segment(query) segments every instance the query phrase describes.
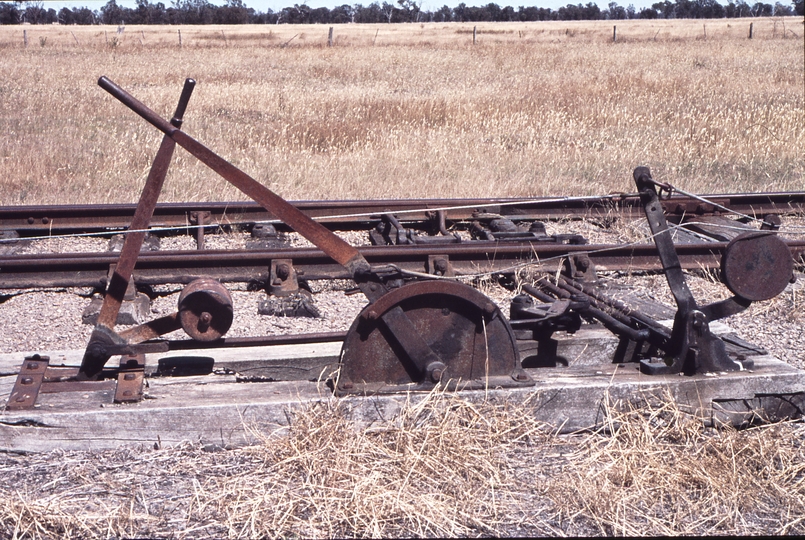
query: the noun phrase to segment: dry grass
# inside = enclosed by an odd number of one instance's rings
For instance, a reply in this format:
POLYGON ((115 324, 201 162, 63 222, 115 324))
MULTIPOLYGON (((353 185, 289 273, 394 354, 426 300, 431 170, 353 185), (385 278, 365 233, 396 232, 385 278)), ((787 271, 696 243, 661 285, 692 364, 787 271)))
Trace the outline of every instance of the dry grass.
POLYGON ((399 416, 368 428, 349 420, 347 409, 334 400, 294 414, 290 431, 268 435, 260 445, 230 451, 190 444, 171 449, 18 456, 2 455, 0 465, 5 481, 0 489, 0 532, 7 538, 145 537, 348 537, 729 534, 805 534, 805 454, 803 425, 788 423, 742 431, 706 428, 671 405, 608 403, 608 421, 600 431, 563 437, 531 419, 527 404, 472 403, 450 394, 434 392, 425 401, 405 406, 399 416))
MULTIPOLYGON (((748 20, 688 21, 618 21, 618 43, 611 43, 612 24, 605 22, 479 24, 479 43, 472 47, 468 24, 382 25, 338 25, 335 47, 326 48, 326 26, 181 27, 184 46, 179 49, 177 27, 129 27, 120 35, 114 27, 27 27, 29 47, 22 48, 22 27, 0 27, 0 199, 4 204, 135 202, 157 147, 160 134, 95 86, 99 75, 109 76, 164 116, 171 115, 185 76, 200 81, 185 118, 187 131, 287 198, 353 198, 421 196, 529 196, 633 191, 631 172, 636 165, 649 165, 657 178, 697 192, 803 189, 805 164, 805 86, 802 18, 754 20, 756 39, 747 40, 748 20)), ((214 200, 243 198, 183 151, 178 152, 161 200, 214 200)))

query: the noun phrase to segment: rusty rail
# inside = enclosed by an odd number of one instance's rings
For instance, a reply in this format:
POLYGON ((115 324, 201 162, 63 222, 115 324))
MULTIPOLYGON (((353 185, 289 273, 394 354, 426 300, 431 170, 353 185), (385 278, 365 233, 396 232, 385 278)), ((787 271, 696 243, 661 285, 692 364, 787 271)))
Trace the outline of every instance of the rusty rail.
MULTIPOLYGON (((471 244, 452 244, 436 246, 407 245, 401 246, 368 246, 356 249, 373 266, 391 265, 408 272, 429 272, 428 256, 441 255, 447 259, 456 275, 469 275, 485 272, 512 273, 518 265, 539 262, 539 270, 554 272, 562 265, 562 258, 567 255, 586 253, 599 270, 659 271, 662 267, 654 244, 622 245, 538 245, 530 243, 512 243, 479 242, 471 244)), ((210 277, 225 282, 265 282, 268 278, 271 260, 291 260, 300 277, 307 279, 341 279, 351 277, 349 273, 316 248, 288 249, 270 250, 192 251, 141 252, 132 276, 138 285, 153 285, 167 283, 188 283, 198 277, 210 277)), ((117 253, 74 254, 58 254, 0 256, 0 289, 84 286, 106 288, 110 265, 117 263, 117 253)), ((718 268, 728 241, 677 245, 682 269, 718 268)), ((787 241, 796 259, 805 256, 805 241, 787 241)))
MULTIPOLYGON (((378 221, 383 213, 398 213, 406 221, 427 221, 434 209, 445 208, 447 222, 469 221, 478 213, 498 214, 513 220, 543 220, 572 218, 617 216, 622 219, 640 219, 642 210, 637 194, 618 194, 595 197, 529 199, 523 198, 408 199, 317 201, 290 201, 301 212, 334 230, 366 229, 368 224, 378 221)), ((21 236, 28 237, 71 232, 118 231, 129 228, 135 211, 136 204, 108 204, 104 205, 56 205, 0 206, 0 230, 17 231, 21 236)), ((152 225, 166 228, 181 227, 196 223, 199 215, 208 215, 211 224, 246 228, 256 223, 279 220, 277 216, 253 202, 232 201, 195 203, 158 203, 153 214, 152 225)), ((805 191, 798 192, 714 194, 701 196, 742 214, 761 216, 767 214, 805 214, 805 191)), ((711 216, 720 212, 715 207, 686 196, 674 196, 662 201, 668 221, 676 221, 683 215, 711 216)), ((277 223, 278 229, 287 230, 283 224, 277 223)))

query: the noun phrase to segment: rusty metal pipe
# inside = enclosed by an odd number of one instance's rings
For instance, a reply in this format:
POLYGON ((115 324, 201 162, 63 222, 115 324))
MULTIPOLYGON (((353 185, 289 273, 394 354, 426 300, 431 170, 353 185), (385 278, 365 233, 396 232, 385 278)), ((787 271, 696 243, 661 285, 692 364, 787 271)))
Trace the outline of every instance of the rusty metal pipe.
MULTIPOLYGON (((619 335, 623 335, 634 341, 647 341, 650 337, 650 332, 646 330, 638 330, 631 327, 607 313, 596 307, 591 306, 581 312, 597 320, 613 332, 619 335)), ((564 299, 572 299, 573 295, 578 295, 590 298, 582 292, 575 290, 569 290, 561 284, 556 285, 545 279, 538 281, 540 286, 545 288, 553 294, 564 299)), ((534 287, 522 288, 531 295, 534 287)))

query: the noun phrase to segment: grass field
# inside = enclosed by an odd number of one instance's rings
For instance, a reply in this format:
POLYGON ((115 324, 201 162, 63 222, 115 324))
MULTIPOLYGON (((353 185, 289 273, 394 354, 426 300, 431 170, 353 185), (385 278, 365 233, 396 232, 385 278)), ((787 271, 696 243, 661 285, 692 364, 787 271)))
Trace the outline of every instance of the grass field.
MULTIPOLYGON (((696 192, 805 189, 805 68, 802 18, 742 20, 618 21, 618 41, 613 43, 611 21, 477 24, 477 43, 472 45, 472 24, 342 25, 334 27, 335 46, 327 48, 327 26, 129 27, 6 26, 0 28, 0 198, 1 204, 136 202, 161 135, 95 85, 99 76, 106 75, 165 117, 171 116, 185 76, 199 81, 185 117, 185 130, 283 196, 294 199, 430 196, 523 196, 595 194, 633 190, 631 171, 637 165, 650 165, 656 178, 696 192), (755 25, 754 40, 747 39, 750 21, 755 25)), ((240 194, 182 150, 177 152, 161 200, 184 201, 243 199, 240 194)))
POLYGON ((17 456, 0 454, 0 468, 7 482, 0 486, 0 532, 6 538, 259 538, 624 536, 805 534, 805 429, 802 423, 785 423, 744 431, 703 429, 699 423, 670 404, 610 403, 609 418, 600 432, 561 437, 532 418, 527 404, 472 402, 436 391, 419 403, 405 406, 399 416, 370 427, 348 420, 348 411, 335 400, 295 414, 288 434, 261 435, 262 443, 234 451, 191 443, 175 448, 17 456))

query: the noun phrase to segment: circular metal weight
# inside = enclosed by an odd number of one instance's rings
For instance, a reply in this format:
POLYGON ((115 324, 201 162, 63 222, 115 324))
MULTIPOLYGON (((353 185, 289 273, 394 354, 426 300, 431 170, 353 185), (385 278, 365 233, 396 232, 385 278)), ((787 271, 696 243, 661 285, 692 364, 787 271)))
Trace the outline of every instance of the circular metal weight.
POLYGON ((770 299, 781 293, 793 277, 794 264, 792 255, 787 245, 774 232, 755 231, 742 234, 731 241, 725 251, 721 261, 722 280, 732 293, 751 301, 761 301, 770 299))
POLYGON ((213 341, 222 337, 229 329, 233 321, 233 308, 231 294, 221 283, 216 280, 208 278, 201 278, 193 281, 186 286, 180 295, 178 302, 179 320, 184 331, 192 338, 199 341, 213 341))
POLYGON ((474 288, 455 282, 438 280, 417 282, 392 290, 365 308, 353 323, 343 344, 341 369, 336 394, 387 392, 432 388, 437 382, 480 381, 491 386, 511 386, 533 383, 521 368, 516 340, 509 323, 492 301, 474 288), (425 351, 421 358, 411 358, 406 350, 425 351), (406 329, 411 330, 400 337, 394 333, 406 329), (399 323, 400 318, 406 318, 410 323, 399 323))

